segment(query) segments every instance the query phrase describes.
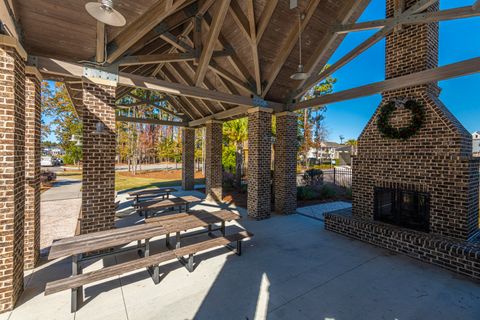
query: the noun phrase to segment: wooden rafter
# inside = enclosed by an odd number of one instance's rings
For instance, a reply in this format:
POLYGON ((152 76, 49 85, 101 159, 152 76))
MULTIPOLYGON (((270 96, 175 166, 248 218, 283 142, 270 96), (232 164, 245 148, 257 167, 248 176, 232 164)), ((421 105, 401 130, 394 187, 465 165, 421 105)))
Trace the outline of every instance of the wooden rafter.
POLYGON ((186 122, 170 121, 158 119, 150 118, 126 117, 128 116, 116 116, 116 121, 126 122, 141 123, 149 124, 173 126, 184 127, 188 125, 186 122))
POLYGON ((209 68, 214 72, 225 79, 229 81, 233 84, 242 89, 253 94, 254 93, 255 93, 252 89, 249 83, 245 83, 240 79, 233 74, 221 67, 219 64, 212 60, 209 65, 209 68))
POLYGON ((232 0, 229 8, 229 12, 241 31, 247 38, 247 39, 251 40, 251 31, 250 29, 251 27, 249 23, 249 19, 245 15, 242 10, 237 1, 239 0, 232 0))
POLYGON ((156 2, 146 13, 133 22, 110 43, 110 47, 114 48, 108 54, 107 63, 112 63, 117 59, 123 55, 126 51, 146 34, 174 12, 181 8, 183 6, 187 4, 188 0, 177 0, 167 9, 165 5, 165 2, 161 1, 156 2))
POLYGON ((96 30, 96 62, 100 63, 104 62, 105 58, 105 24, 101 22, 97 21, 96 30))
MULTIPOLYGON (((345 65, 366 50, 388 35, 394 29, 394 25, 387 25, 349 52, 328 68, 323 71, 318 75, 312 77, 304 84, 302 88, 295 93, 295 98, 298 98, 306 92, 310 87, 323 80, 345 65)), ((408 16, 424 10, 437 1, 435 0, 420 0, 402 13, 400 17, 408 16)))
POLYGON ((160 35, 161 39, 170 44, 177 49, 183 52, 188 52, 193 50, 193 49, 189 44, 185 43, 181 37, 176 37, 172 34, 167 31, 160 35))
POLYGON ((208 65, 210 62, 214 48, 216 43, 227 12, 230 4, 230 0, 220 0, 214 17, 213 18, 207 38, 200 57, 198 65, 197 72, 195 76, 194 82, 196 86, 200 86, 205 76, 207 69, 208 65))
MULTIPOLYGON (((167 64, 166 67, 176 80, 187 85, 192 86, 193 82, 189 77, 183 70, 184 69, 174 67, 170 64, 167 64)), ((214 109, 212 105, 211 106, 210 101, 204 101, 200 99, 201 100, 198 100, 199 104, 205 108, 211 114, 215 114, 214 109)))
POLYGON ((408 16, 394 18, 382 19, 371 21, 357 23, 353 24, 341 25, 334 27, 333 31, 340 34, 345 33, 360 31, 383 28, 389 25, 406 24, 420 24, 434 22, 443 21, 480 16, 480 6, 477 10, 472 6, 465 6, 463 7, 455 8, 432 12, 421 13, 408 16))
POLYGON ((262 37, 266 29, 278 3, 278 0, 269 0, 266 5, 264 9, 260 18, 260 20, 257 27, 257 43, 260 43, 262 37))
MULTIPOLYGON (((208 78, 205 78, 204 80, 203 87, 209 90, 215 90, 215 88, 211 82, 208 78)), ((189 69, 192 74, 195 74, 196 71, 194 65, 190 62, 184 62, 183 65, 187 68, 189 69)), ((217 105, 222 109, 225 110, 225 108, 223 104, 217 101, 217 105)), ((238 92, 237 93, 238 95, 238 92)))
POLYGON ((305 16, 301 24, 300 28, 293 28, 289 33, 284 43, 284 46, 278 50, 279 53, 275 59, 270 69, 270 73, 268 75, 266 79, 266 84, 261 97, 265 97, 286 61, 291 52, 297 43, 296 39, 297 39, 299 31, 303 31, 309 22, 315 11, 320 1, 321 0, 313 0, 309 2, 308 6, 305 11, 305 16))
MULTIPOLYGON (((121 66, 141 65, 150 64, 155 64, 175 62, 186 61, 191 61, 195 59, 195 53, 190 51, 191 52, 170 53, 154 54, 131 56, 125 57, 117 63, 121 66)), ((214 57, 226 56, 230 54, 230 52, 226 50, 222 50, 218 51, 214 51, 212 55, 214 57)))
POLYGON ((333 103, 357 98, 387 91, 399 89, 448 79, 480 72, 480 57, 471 59, 439 67, 386 80, 326 95, 316 98, 299 102, 288 108, 292 111, 314 106, 320 106, 333 103))
POLYGON ((262 91, 260 63, 258 53, 258 49, 257 34, 255 17, 254 6, 254 0, 247 0, 247 14, 249 26, 250 36, 250 41, 252 53, 253 62, 254 66, 254 71, 256 87, 256 95, 260 95, 262 91))

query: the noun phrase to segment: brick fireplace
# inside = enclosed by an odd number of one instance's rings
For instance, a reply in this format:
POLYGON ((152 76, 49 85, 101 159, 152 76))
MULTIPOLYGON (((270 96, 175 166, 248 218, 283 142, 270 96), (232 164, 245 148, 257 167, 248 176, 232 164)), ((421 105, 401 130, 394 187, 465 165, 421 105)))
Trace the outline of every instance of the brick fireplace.
MULTIPOLYGON (((377 124, 380 107, 371 118, 358 140, 358 152, 353 161, 353 173, 352 190, 353 198, 352 211, 325 215, 325 229, 337 232, 423 260, 480 279, 480 248, 478 223, 479 201, 479 159, 473 158, 471 136, 439 99, 440 90, 435 82, 424 85, 384 92, 381 106, 391 101, 413 100, 422 105, 425 112, 425 118, 422 126, 414 135, 407 139, 386 138, 380 131, 377 124)), ((386 43, 386 78, 392 78, 436 67, 438 63, 438 24, 430 24, 403 26, 402 30, 388 35, 386 43)), ((399 103, 390 118, 390 125, 396 128, 406 127, 411 121, 413 114, 399 103)), ((387 0, 387 17, 393 17, 394 0, 387 0)), ((438 11, 438 3, 430 7, 427 11, 438 11)), ((405 3, 407 8, 417 1, 409 0, 405 3)))

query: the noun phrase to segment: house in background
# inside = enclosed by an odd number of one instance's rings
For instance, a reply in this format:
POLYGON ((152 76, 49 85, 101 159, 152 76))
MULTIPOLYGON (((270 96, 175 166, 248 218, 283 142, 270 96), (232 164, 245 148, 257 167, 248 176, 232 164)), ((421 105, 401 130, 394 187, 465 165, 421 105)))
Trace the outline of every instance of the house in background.
POLYGON ((352 147, 349 145, 341 144, 334 142, 330 142, 322 142, 320 148, 311 148, 308 153, 308 158, 311 163, 317 164, 321 164, 332 163, 332 160, 339 160, 335 162, 338 165, 351 165, 352 147))
POLYGON ((480 157, 480 131, 477 131, 472 133, 472 143, 473 149, 472 147, 473 154, 474 156, 479 157, 480 157))

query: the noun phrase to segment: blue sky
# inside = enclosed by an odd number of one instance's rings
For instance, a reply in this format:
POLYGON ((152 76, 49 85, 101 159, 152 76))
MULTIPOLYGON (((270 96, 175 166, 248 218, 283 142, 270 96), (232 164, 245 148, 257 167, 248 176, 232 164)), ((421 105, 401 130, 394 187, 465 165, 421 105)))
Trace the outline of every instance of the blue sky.
MULTIPOLYGON (((480 17, 440 22, 439 55, 439 66, 480 56, 480 17)), ((438 82, 442 90, 440 98, 450 110, 470 132, 480 130, 480 74, 473 75, 438 82)), ((376 95, 329 105, 327 109, 325 123, 329 132, 329 140, 339 142, 339 135, 343 135, 346 139, 357 138, 379 104, 381 99, 380 93, 376 95)), ((339 91, 385 79, 384 65, 385 57, 385 41, 383 40, 367 50, 333 75, 337 80, 334 90, 339 91)), ((329 63, 332 64, 349 51, 372 35, 376 31, 364 31, 349 34, 332 57, 329 63)), ((385 18, 385 0, 373 0, 358 21, 367 21, 385 18)), ((454 8, 473 4, 473 0, 441 0, 441 9, 454 8)))

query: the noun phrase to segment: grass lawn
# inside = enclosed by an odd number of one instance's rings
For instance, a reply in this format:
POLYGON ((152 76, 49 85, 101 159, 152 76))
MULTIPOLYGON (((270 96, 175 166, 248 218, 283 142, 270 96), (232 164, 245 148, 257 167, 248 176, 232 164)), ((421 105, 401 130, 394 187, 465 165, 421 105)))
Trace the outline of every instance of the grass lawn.
MULTIPOLYGON (((140 172, 135 175, 128 172, 116 172, 115 177, 115 190, 118 191, 159 187, 174 186, 181 185, 181 170, 161 170, 157 171, 140 172)), ((197 184, 204 184, 204 178, 197 172, 195 182, 197 184)))
POLYGON ((81 180, 82 178, 82 171, 80 170, 66 170, 68 171, 58 172, 56 174, 58 178, 59 176, 74 179, 81 180))

